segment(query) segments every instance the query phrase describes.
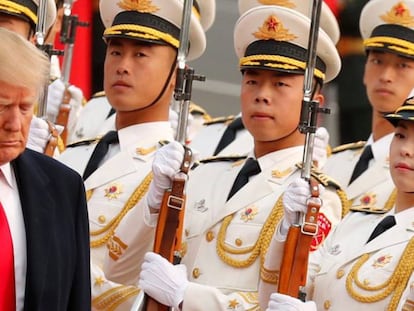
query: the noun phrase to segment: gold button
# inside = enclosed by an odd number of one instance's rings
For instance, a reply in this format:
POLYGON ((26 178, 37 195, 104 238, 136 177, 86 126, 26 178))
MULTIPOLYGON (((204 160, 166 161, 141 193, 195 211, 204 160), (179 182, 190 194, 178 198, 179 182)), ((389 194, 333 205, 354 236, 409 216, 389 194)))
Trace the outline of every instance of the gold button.
POLYGON ((237 238, 235 241, 235 244, 240 247, 243 243, 241 239, 237 238))
POLYGON ((325 310, 329 310, 331 307, 331 302, 328 300, 327 299, 324 303, 324 308, 325 310))
POLYGON ((208 231, 206 234, 206 238, 207 242, 211 242, 214 238, 214 233, 212 231, 208 231))
POLYGON ((339 279, 343 277, 345 273, 343 269, 341 269, 337 271, 337 278, 339 279))
POLYGON ((193 277, 196 279, 200 276, 200 272, 199 268, 194 268, 192 272, 193 277))
POLYGON ((100 215, 98 218, 99 223, 102 224, 106 222, 106 217, 104 215, 100 215))

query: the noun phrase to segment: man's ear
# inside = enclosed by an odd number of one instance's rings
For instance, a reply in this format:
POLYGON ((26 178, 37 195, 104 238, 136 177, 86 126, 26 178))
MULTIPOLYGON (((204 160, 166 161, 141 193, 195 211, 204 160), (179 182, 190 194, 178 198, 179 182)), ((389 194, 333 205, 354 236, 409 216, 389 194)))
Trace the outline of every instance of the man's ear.
POLYGON ((321 106, 324 106, 325 102, 325 98, 323 94, 321 93, 317 93, 316 95, 315 93, 314 99, 319 102, 320 107, 321 106))

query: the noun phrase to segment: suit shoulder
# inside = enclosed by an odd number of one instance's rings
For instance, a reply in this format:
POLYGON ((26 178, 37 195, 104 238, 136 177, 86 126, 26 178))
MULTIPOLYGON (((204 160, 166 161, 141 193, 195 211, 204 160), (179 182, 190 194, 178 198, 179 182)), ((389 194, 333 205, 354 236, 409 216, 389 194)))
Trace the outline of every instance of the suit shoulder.
POLYGON ((366 141, 357 141, 359 142, 355 142, 341 145, 336 147, 332 149, 332 154, 338 153, 347 150, 353 150, 360 149, 364 147, 366 143, 366 141))
POLYGON ((69 167, 55 159, 51 157, 38 152, 34 151, 30 149, 26 149, 22 156, 26 158, 31 162, 35 162, 37 166, 41 167, 49 176, 54 175, 61 176, 62 174, 66 176, 71 175, 75 176, 80 177, 78 173, 69 167))
POLYGON ((235 116, 233 115, 229 115, 231 116, 224 116, 213 118, 209 121, 204 122, 204 125, 208 126, 209 125, 224 123, 229 123, 235 119, 235 116))

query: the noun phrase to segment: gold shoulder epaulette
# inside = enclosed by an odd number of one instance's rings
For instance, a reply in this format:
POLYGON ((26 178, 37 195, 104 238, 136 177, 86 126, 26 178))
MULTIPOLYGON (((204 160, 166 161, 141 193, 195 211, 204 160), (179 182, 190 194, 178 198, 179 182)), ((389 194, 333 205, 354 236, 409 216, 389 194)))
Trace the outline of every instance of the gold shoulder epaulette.
POLYGON ((211 121, 212 119, 212 117, 208 114, 206 110, 200 106, 192 102, 190 102, 189 111, 192 115, 201 115, 203 118, 205 122, 211 121))
POLYGON ((331 153, 334 154, 342 151, 349 150, 360 149, 364 147, 366 143, 366 141, 357 141, 359 142, 350 143, 341 145, 336 147, 332 149, 331 153))
POLYGON ((229 115, 231 116, 219 117, 213 118, 209 121, 204 122, 204 125, 209 125, 221 123, 229 123, 235 119, 235 116, 233 115, 229 115))
POLYGON ((352 206, 348 209, 351 211, 356 212, 363 212, 371 214, 384 214, 388 212, 390 210, 388 209, 382 209, 384 208, 379 209, 378 207, 372 206, 352 206))
POLYGON ((248 158, 247 157, 247 155, 230 155, 228 156, 215 156, 203 159, 202 159, 198 162, 202 163, 221 162, 234 162, 248 158))
MULTIPOLYGON (((312 166, 311 171, 311 176, 315 178, 318 181, 325 187, 332 187, 335 189, 341 189, 341 185, 329 176, 324 173, 314 166, 312 166)), ((303 164, 301 163, 297 163, 296 166, 300 169, 302 169, 303 164)))
POLYGON ((88 139, 77 141, 66 146, 66 148, 71 148, 80 146, 84 146, 92 144, 99 141, 102 137, 103 136, 99 136, 91 139, 88 139))
POLYGON ((93 98, 103 97, 106 96, 105 91, 102 90, 102 91, 97 92, 92 95, 92 99, 93 98))

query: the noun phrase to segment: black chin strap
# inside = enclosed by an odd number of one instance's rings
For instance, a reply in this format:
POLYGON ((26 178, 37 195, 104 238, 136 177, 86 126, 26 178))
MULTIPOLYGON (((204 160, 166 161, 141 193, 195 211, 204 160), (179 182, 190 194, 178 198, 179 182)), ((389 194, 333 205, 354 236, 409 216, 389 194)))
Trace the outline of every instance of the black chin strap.
POLYGON ((157 103, 159 100, 163 95, 166 90, 167 87, 175 70, 176 66, 176 62, 175 59, 171 66, 169 74, 160 93, 159 94, 150 104, 144 107, 135 109, 130 111, 130 112, 134 112, 143 110, 149 108, 157 103))

